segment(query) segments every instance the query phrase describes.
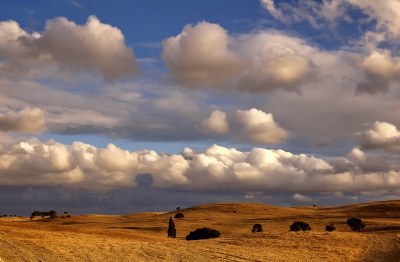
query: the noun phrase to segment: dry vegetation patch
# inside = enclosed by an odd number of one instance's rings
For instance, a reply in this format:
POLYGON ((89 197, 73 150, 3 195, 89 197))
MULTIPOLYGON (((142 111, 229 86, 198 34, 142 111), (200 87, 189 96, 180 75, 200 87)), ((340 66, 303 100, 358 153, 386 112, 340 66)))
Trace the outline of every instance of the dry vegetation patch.
POLYGON ((5 261, 59 261, 60 257, 65 261, 100 261, 104 260, 129 261, 305 261, 393 261, 400 256, 400 222, 398 218, 400 207, 400 201, 391 201, 340 207, 307 207, 283 208, 259 204, 240 204, 236 203, 204 205, 180 210, 185 215, 185 219, 175 219, 176 238, 167 238, 168 219, 177 212, 161 213, 143 213, 120 216, 94 215, 73 216, 68 219, 56 218, 50 221, 37 220, 31 221, 27 218, 5 218, 0 221, 0 260, 5 261), (193 229, 205 227, 216 229, 221 233, 221 237, 199 241, 186 241, 185 238, 193 229), (346 220, 352 217, 361 217, 366 226, 361 232, 354 232, 346 225, 346 220), (293 234, 287 230, 294 221, 306 221, 313 230, 293 234), (267 229, 261 234, 254 234, 250 231, 255 223, 260 223, 267 229), (331 223, 337 228, 334 232, 325 232, 325 226, 331 223), (382 213, 388 216, 383 218, 382 213), (385 206, 389 208, 382 211, 385 206))

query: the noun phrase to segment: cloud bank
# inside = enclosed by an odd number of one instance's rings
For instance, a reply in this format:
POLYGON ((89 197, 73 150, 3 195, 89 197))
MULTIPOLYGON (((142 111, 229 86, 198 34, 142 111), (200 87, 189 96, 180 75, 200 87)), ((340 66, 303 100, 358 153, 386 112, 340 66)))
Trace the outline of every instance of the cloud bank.
MULTIPOLYGON (((390 170, 376 168, 372 171, 368 171, 367 167, 353 156, 363 154, 361 150, 349 156, 340 158, 322 159, 302 154, 297 155, 281 150, 274 150, 255 148, 248 152, 242 152, 232 148, 227 148, 215 145, 200 153, 195 152, 187 148, 183 154, 160 154, 150 150, 130 151, 122 149, 110 144, 105 148, 97 148, 81 142, 76 142, 69 146, 52 141, 43 143, 37 140, 32 140, 14 144, 7 148, 2 148, 0 155, 0 182, 3 186, 10 185, 58 186, 71 189, 83 189, 102 192, 120 188, 134 188, 137 184, 136 179, 139 174, 149 174, 152 178, 152 187, 159 188, 178 188, 192 190, 220 190, 225 189, 240 192, 258 191, 303 192, 349 192, 385 190, 391 190, 400 186, 400 172, 396 171, 398 164, 394 161, 389 163, 390 170)), ((302 197, 296 197, 298 201, 302 197)))

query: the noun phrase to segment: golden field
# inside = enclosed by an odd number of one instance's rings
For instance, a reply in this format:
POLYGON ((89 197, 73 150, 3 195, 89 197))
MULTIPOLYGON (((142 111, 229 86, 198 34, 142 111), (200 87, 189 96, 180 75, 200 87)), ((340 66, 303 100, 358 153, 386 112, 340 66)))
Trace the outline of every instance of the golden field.
POLYGON ((176 213, 142 213, 126 215, 74 215, 70 218, 36 219, 31 222, 29 218, 9 217, 0 219, 0 261, 217 261, 400 261, 400 201, 386 201, 335 207, 308 206, 304 207, 281 207, 252 203, 229 203, 204 205, 180 210, 186 217, 182 219, 174 219, 178 238, 167 238, 168 218, 176 213), (185 235, 199 227, 209 227, 221 231, 221 238, 195 241, 185 241, 185 235), (362 218, 367 227, 361 232, 351 232, 346 224, 346 220, 351 217, 362 218), (289 225, 298 220, 307 222, 313 231, 301 232, 289 232, 289 225), (263 224, 264 233, 250 233, 254 223, 263 224), (332 223, 338 228, 333 233, 325 232, 325 225, 332 223))

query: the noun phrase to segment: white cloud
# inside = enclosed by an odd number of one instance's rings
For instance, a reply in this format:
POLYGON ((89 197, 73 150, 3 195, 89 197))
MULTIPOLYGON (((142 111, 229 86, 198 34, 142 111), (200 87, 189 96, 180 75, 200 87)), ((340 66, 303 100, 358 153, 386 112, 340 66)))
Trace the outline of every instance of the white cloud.
POLYGON ((46 120, 45 119, 45 114, 43 110, 39 108, 25 108, 18 111, 10 110, 4 113, 0 114, 0 131, 12 131, 34 133, 38 133, 44 128, 46 120))
POLYGON ((214 110, 208 118, 203 121, 203 129, 207 132, 212 132, 218 134, 225 134, 229 132, 229 126, 225 112, 218 110, 214 110))
POLYGON ((152 186, 158 188, 173 188, 178 187, 189 190, 220 190, 227 189, 242 192, 264 192, 268 191, 293 192, 348 192, 390 190, 400 187, 400 174, 396 169, 388 170, 366 171, 350 158, 345 160, 351 164, 347 170, 339 170, 336 166, 338 162, 320 159, 301 154, 297 155, 281 150, 271 150, 259 148, 255 148, 248 152, 242 152, 232 148, 227 148, 215 145, 203 152, 197 153, 189 149, 185 149, 185 157, 179 154, 160 154, 150 150, 130 151, 119 148, 111 144, 104 148, 97 148, 77 141, 70 146, 51 141, 43 143, 36 140, 31 140, 4 147, 0 152, 0 184, 5 185, 29 185, 56 186, 101 191, 136 186, 136 177, 140 174, 150 174, 153 182, 152 186))
MULTIPOLYGON (((361 9, 365 13, 372 19, 376 20, 376 30, 381 30, 388 33, 392 36, 396 38, 400 36, 400 1, 396 0, 376 1, 360 0, 349 0, 348 2, 352 5, 361 9)), ((336 0, 336 2, 346 2, 343 0, 336 0)))
POLYGON ((297 2, 288 3, 284 2, 280 2, 277 6, 274 0, 260 0, 261 6, 267 10, 273 17, 279 21, 286 23, 295 23, 303 21, 307 21, 309 24, 315 28, 321 28, 323 25, 323 23, 329 22, 335 25, 336 19, 343 16, 346 12, 346 4, 344 0, 334 0, 324 1, 321 3, 317 1, 306 1, 300 0, 297 2))
POLYGON ((400 130, 394 125, 390 123, 377 121, 373 124, 372 128, 366 131, 361 134, 361 147, 365 149, 383 149, 393 151, 400 151, 400 130))
POLYGON ((312 71, 312 65, 307 57, 307 53, 314 49, 298 38, 290 37, 278 32, 263 32, 232 37, 219 25, 203 22, 193 26, 189 25, 185 26, 181 34, 175 37, 168 38, 164 43, 163 57, 173 77, 179 84, 191 88, 210 87, 224 90, 228 89, 232 90, 239 89, 252 92, 261 92, 278 88, 297 89, 312 71))
POLYGON ((249 137, 251 141, 258 143, 265 144, 276 144, 281 143, 286 140, 289 136, 289 132, 280 127, 274 120, 273 115, 253 108, 249 110, 238 110, 236 113, 236 117, 237 121, 243 125, 245 133, 249 137))
POLYGON ((276 19, 285 21, 286 20, 282 12, 278 9, 276 7, 273 0, 260 0, 261 5, 276 19))
POLYGON ((342 26, 341 23, 345 23, 349 27, 365 28, 362 33, 365 34, 359 39, 362 46, 367 48, 376 47, 380 44, 390 42, 396 45, 400 36, 400 2, 397 0, 373 1, 365 0, 341 0, 311 1, 301 0, 288 3, 280 1, 268 0, 260 0, 261 6, 266 10, 277 20, 286 24, 303 22, 306 21, 314 28, 322 30, 328 30, 335 38, 339 37, 343 41, 348 41, 349 35, 344 36, 336 33, 336 29, 342 26), (363 15, 358 14, 360 11, 363 15))
POLYGON ((262 31, 257 33, 239 36, 237 47, 238 51, 243 55, 243 59, 247 62, 247 67, 237 81, 238 88, 244 91, 261 92, 281 88, 289 90, 298 90, 302 83, 307 81, 313 72, 313 68, 312 63, 308 57, 313 53, 318 52, 317 49, 310 46, 302 40, 298 38, 289 36, 279 32, 273 31, 262 31))
POLYGON ((273 0, 260 0, 261 6, 265 8, 275 19, 288 23, 291 22, 308 21, 312 26, 317 27, 322 26, 317 22, 327 22, 331 23, 341 18, 348 19, 348 14, 352 8, 357 8, 369 17, 370 22, 376 20, 375 31, 382 31, 390 35, 390 37, 400 37, 400 4, 398 0, 375 1, 361 0, 331 0, 319 2, 320 1, 303 1, 301 0, 296 3, 286 4, 288 3, 280 3, 279 9, 273 0))
POLYGON ((190 87, 209 86, 220 86, 230 81, 232 77, 239 73, 242 66, 241 61, 236 54, 231 51, 229 47, 231 40, 227 32, 219 25, 206 22, 201 22, 194 26, 188 25, 184 27, 181 33, 175 37, 171 37, 164 41, 163 46, 163 58, 168 67, 172 75, 178 82, 190 87))
POLYGON ((292 197, 293 200, 297 202, 301 202, 308 203, 313 201, 311 197, 304 195, 296 193, 296 195, 295 193, 292 197))
POLYGON ((124 36, 120 30, 109 25, 101 23, 95 16, 90 16, 85 25, 78 25, 62 17, 47 21, 45 31, 38 33, 29 34, 19 27, 17 23, 13 21, 0 22, 0 55, 5 59, 0 64, 0 76, 4 77, 7 75, 19 75, 24 71, 28 72, 36 70, 41 67, 55 66, 62 70, 67 69, 75 71, 84 70, 92 71, 97 70, 107 79, 114 79, 131 75, 137 72, 137 68, 132 49, 127 47, 124 42, 124 36))
POLYGON ((357 92, 361 93, 365 92, 373 94, 377 92, 388 92, 390 81, 398 80, 400 76, 400 58, 392 56, 391 52, 389 50, 385 50, 373 49, 369 55, 363 58, 360 67, 365 71, 366 75, 366 82, 360 82, 357 87, 357 92))

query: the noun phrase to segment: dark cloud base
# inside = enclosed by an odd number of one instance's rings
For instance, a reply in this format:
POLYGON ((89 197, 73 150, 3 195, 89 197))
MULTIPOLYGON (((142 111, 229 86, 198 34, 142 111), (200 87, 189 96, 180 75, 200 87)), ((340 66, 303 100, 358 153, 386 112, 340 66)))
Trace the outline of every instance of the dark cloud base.
POLYGON ((127 214, 139 212, 150 212, 155 211, 164 212, 175 210, 178 206, 183 208, 210 203, 223 202, 254 202, 282 206, 316 205, 320 206, 327 205, 339 205, 352 204, 356 203, 400 198, 400 196, 392 195, 382 197, 370 196, 364 196, 356 194, 347 194, 339 197, 335 197, 318 193, 314 194, 307 194, 310 199, 317 199, 307 202, 300 202, 295 200, 292 194, 275 193, 271 194, 265 193, 251 193, 227 191, 213 192, 196 192, 172 189, 155 189, 143 184, 134 189, 124 189, 116 190, 106 193, 93 194, 86 191, 69 191, 63 188, 57 187, 17 186, 19 187, 3 186, 0 187, 0 214, 28 216, 35 210, 55 210, 60 213, 66 211, 72 214, 127 214))

